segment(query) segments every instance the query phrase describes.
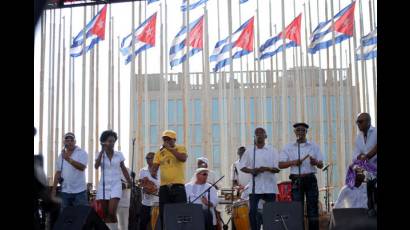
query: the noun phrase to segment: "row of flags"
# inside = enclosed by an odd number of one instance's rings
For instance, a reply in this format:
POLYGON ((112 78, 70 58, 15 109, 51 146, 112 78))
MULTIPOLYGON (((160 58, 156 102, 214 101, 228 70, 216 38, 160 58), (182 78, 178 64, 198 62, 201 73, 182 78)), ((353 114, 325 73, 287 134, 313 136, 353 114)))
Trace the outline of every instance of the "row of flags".
MULTIPOLYGON (((320 23, 314 30, 310 38, 310 43, 308 47, 308 53, 314 54, 318 51, 339 43, 353 36, 355 0, 330 19, 320 23)), ((217 42, 211 55, 208 60, 215 65, 213 70, 217 71, 226 66, 231 64, 233 59, 236 59, 253 52, 254 34, 254 17, 252 17, 241 25, 232 35, 229 42, 229 36, 217 42)), ((172 68, 182 63, 188 58, 203 50, 203 34, 204 16, 201 16, 187 26, 183 26, 174 38, 169 52, 171 69, 172 68), (189 54, 186 54, 186 47, 189 43, 189 54), (187 33, 189 33, 189 42, 186 41, 187 33)), ((155 37, 157 13, 154 13, 140 25, 130 34, 122 39, 120 50, 125 58, 125 64, 129 63, 141 52, 155 46, 155 37), (132 42, 133 36, 135 41, 134 50, 132 54, 132 42)), ((285 29, 284 31, 266 40, 259 48, 260 54, 257 59, 261 60, 272 57, 285 49, 293 47, 301 46, 301 24, 302 14, 299 14, 285 29)), ((83 54, 83 44, 85 41, 85 53, 101 40, 104 40, 106 12, 107 6, 106 4, 89 23, 85 26, 85 40, 82 31, 75 37, 70 52, 72 57, 77 57, 83 54)), ((360 46, 356 50, 356 60, 368 60, 377 57, 377 28, 361 39, 360 46)), ((191 4, 187 5, 187 1, 183 0, 182 11, 189 9, 192 10, 207 2, 209 0, 194 0, 191 4)), ((149 5, 160 0, 149 0, 149 5)), ((240 0, 240 3, 244 3, 248 0, 240 0)))

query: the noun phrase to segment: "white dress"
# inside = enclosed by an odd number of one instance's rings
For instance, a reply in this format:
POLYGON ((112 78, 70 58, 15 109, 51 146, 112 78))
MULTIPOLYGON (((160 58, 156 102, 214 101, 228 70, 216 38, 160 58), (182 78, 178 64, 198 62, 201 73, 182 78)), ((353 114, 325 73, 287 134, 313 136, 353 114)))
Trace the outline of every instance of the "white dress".
MULTIPOLYGON (((112 198, 122 198, 122 188, 121 179, 122 171, 120 165, 125 159, 121 152, 115 151, 111 160, 110 161, 105 151, 101 160, 100 170, 101 174, 98 188, 97 189, 97 195, 96 199, 99 200, 104 200, 102 199, 108 200, 112 198), (103 187, 105 187, 105 194, 103 194, 103 187)), ((96 159, 97 159, 99 154, 97 154, 96 159)))

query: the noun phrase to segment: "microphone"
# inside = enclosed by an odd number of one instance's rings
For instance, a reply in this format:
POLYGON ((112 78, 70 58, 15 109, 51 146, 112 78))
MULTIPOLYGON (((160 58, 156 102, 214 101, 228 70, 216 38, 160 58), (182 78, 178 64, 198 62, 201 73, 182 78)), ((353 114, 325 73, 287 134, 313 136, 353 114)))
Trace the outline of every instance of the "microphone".
POLYGON ((329 164, 325 166, 322 170, 323 171, 329 170, 328 169, 328 167, 332 164, 329 164))

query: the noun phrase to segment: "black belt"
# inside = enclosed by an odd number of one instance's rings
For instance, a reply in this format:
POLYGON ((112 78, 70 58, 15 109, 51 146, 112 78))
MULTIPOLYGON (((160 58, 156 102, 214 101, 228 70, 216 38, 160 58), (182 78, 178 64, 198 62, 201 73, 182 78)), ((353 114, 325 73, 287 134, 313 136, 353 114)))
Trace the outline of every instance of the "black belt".
POLYGON ((297 174, 291 174, 289 177, 290 179, 295 178, 300 178, 298 177, 302 178, 310 176, 314 176, 316 174, 312 173, 307 173, 305 174, 299 174, 301 175, 297 174))

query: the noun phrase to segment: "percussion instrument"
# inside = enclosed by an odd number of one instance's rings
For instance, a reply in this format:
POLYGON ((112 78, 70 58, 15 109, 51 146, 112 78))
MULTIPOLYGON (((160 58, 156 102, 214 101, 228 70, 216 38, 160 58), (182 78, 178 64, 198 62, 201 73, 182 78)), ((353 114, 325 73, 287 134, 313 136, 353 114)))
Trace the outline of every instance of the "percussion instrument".
POLYGON ((292 201, 292 182, 290 181, 285 181, 278 183, 278 187, 279 193, 277 196, 277 200, 280 201, 292 201))
POLYGON ((232 207, 232 215, 233 221, 237 230, 246 230, 250 229, 249 211, 248 202, 249 201, 239 201, 234 203, 232 207))
POLYGON ((154 227, 156 227, 158 219, 159 213, 159 203, 157 202, 155 202, 151 208, 151 229, 157 229, 154 227))

